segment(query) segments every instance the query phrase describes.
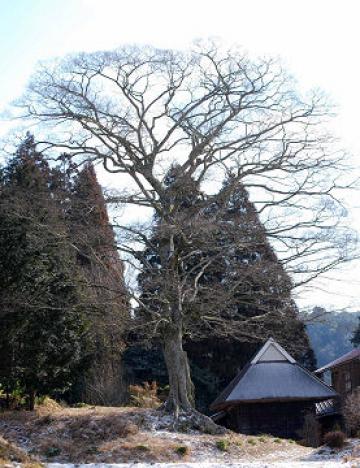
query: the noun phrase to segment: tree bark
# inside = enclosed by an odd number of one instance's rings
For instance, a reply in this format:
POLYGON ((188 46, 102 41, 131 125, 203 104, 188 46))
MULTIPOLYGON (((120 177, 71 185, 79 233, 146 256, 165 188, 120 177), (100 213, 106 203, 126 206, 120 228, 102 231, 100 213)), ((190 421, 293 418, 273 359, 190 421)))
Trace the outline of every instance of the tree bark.
POLYGON ((164 338, 163 350, 165 361, 167 367, 169 379, 169 394, 163 408, 168 412, 177 414, 181 411, 189 412, 194 409, 194 386, 191 380, 189 364, 187 354, 183 349, 182 344, 182 334, 181 330, 177 328, 176 330, 169 331, 164 338))
POLYGON ((33 411, 35 407, 35 397, 36 395, 35 390, 31 389, 29 392, 28 398, 29 398, 28 402, 28 406, 30 411, 33 411))

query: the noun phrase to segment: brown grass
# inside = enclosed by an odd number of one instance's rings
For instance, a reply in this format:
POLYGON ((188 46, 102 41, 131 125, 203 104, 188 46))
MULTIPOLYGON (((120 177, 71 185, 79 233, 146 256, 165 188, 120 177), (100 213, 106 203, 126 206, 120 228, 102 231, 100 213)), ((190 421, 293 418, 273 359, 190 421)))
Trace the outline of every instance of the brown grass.
POLYGON ((137 407, 148 408, 157 408, 160 406, 161 402, 158 396, 158 387, 157 382, 154 381, 150 383, 144 381, 142 385, 130 385, 129 388, 130 396, 130 400, 133 405, 137 407))
MULTIPOLYGON (((250 438, 246 436, 230 432, 225 436, 198 434, 170 433, 168 428, 164 427, 165 431, 153 431, 150 426, 151 418, 156 414, 154 410, 139 408, 109 408, 101 407, 65 408, 53 406, 51 411, 19 412, 9 412, 0 414, 0 435, 18 446, 27 439, 27 448, 42 461, 80 463, 163 462, 176 462, 184 459, 194 461, 199 458, 222 461, 269 458, 279 447, 271 437, 266 437, 266 443, 263 443, 264 436, 250 438), (219 443, 226 443, 227 451, 221 451, 218 447, 219 443), (253 444, 247 442, 251 439, 257 442, 253 444)), ((283 441, 281 450, 299 451, 310 450, 283 441)))
POLYGON ((43 465, 35 460, 15 445, 7 441, 2 437, 0 435, 0 466, 4 466, 8 464, 12 464, 13 462, 18 463, 22 463, 23 468, 41 468, 43 465))

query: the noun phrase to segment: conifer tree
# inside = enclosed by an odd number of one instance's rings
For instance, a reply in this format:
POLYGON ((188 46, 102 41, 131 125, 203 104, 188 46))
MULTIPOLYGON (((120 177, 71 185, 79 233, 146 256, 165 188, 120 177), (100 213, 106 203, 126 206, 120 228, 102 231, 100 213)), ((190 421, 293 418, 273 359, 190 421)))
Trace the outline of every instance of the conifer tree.
POLYGON ((359 317, 359 322, 358 326, 355 330, 352 337, 351 342, 352 343, 354 347, 360 346, 360 319, 359 317))
MULTIPOLYGON (((221 192, 212 196, 207 196, 199 190, 192 180, 177 179, 177 168, 173 167, 163 181, 167 187, 168 202, 178 207, 178 218, 183 217, 183 230, 175 239, 175 247, 186 260, 182 266, 183 271, 178 273, 192 285, 195 280, 198 290, 197 299, 183 304, 192 308, 192 315, 198 316, 195 326, 186 328, 185 349, 188 353, 194 383, 198 390, 195 394, 198 406, 203 412, 215 396, 247 361, 260 345, 272 335, 307 367, 315 368, 315 360, 304 325, 297 315, 297 309, 291 295, 293 285, 271 246, 264 228, 244 186, 239 183, 236 190, 225 182, 221 192), (207 320, 206 315, 211 306, 218 309, 217 320, 207 320), (192 240, 186 247, 182 247, 182 235, 192 240), (206 272, 200 275, 202 265, 206 265, 206 272), (203 224, 197 222, 203 216, 203 224)), ((142 308, 140 315, 145 315, 145 323, 148 308, 160 312, 164 298, 167 294, 166 272, 162 268, 162 225, 161 219, 157 219, 151 241, 153 248, 148 248, 144 256, 143 272, 139 276, 142 308)), ((130 358, 131 365, 143 367, 140 378, 144 379, 144 367, 149 369, 147 380, 153 379, 150 366, 144 366, 136 352, 136 363, 130 358)))
POLYGON ((83 307, 84 298, 79 273, 76 266, 74 252, 70 245, 65 219, 56 193, 53 189, 53 173, 43 156, 37 152, 33 136, 28 133, 25 139, 1 173, 0 216, 0 272, 1 330, 0 335, 1 362, 6 364, 1 367, 0 381, 5 383, 9 392, 16 384, 20 386, 29 397, 29 408, 33 409, 35 395, 47 393, 58 395, 69 389, 76 379, 78 374, 86 369, 89 350, 87 327, 83 307))
POLYGON ((86 279, 86 286, 88 297, 88 301, 92 304, 91 313, 88 317, 91 325, 90 332, 96 351, 91 366, 90 371, 84 380, 83 400, 99 404, 118 404, 124 401, 125 386, 122 380, 121 354, 124 348, 124 330, 128 316, 128 305, 124 280, 123 265, 118 254, 113 230, 110 224, 104 197, 94 167, 88 163, 77 175, 73 183, 69 219, 70 227, 77 250, 77 261, 86 279))

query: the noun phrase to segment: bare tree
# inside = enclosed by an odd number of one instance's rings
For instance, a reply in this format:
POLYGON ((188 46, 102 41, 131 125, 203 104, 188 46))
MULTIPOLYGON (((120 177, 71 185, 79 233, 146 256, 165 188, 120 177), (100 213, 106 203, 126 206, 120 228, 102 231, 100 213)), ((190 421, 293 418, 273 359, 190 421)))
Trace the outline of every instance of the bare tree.
MULTIPOLYGON (((78 55, 44 64, 34 76, 23 99, 18 103, 25 117, 46 127, 42 144, 45 149, 56 147, 71 153, 76 158, 102 162, 107 172, 120 175, 122 183, 127 180, 128 189, 116 200, 125 204, 148 208, 161 221, 162 243, 158 253, 162 258, 162 278, 169 286, 159 309, 149 309, 151 328, 161 334, 171 389, 166 407, 170 410, 192 411, 190 374, 186 356, 182 347, 183 335, 190 323, 216 323, 219 329, 225 322, 216 318, 217 304, 230 298, 209 289, 207 314, 203 305, 197 314, 189 304, 198 302, 199 284, 206 273, 224 255, 220 248, 211 258, 206 256, 195 262, 197 253, 191 249, 194 235, 198 242, 208 240, 213 229, 218 236, 218 226, 212 227, 210 216, 188 215, 185 220, 180 211, 181 197, 170 197, 163 178, 175 161, 178 168, 177 180, 184 184, 193 183, 198 187, 208 187, 210 178, 228 177, 228 194, 238 189, 240 184, 250 192, 269 234, 290 274, 300 273, 298 283, 303 284, 348 258, 349 234, 339 223, 343 210, 336 197, 339 188, 343 187, 343 155, 332 148, 333 139, 322 129, 330 110, 322 96, 314 93, 305 100, 297 93, 291 80, 274 59, 251 60, 241 52, 203 43, 186 52, 178 52, 147 47, 127 47, 113 51, 78 55), (194 269, 191 273, 182 271, 183 255, 194 256, 194 269)), ((131 226, 121 225, 122 241, 119 246, 135 269, 145 248, 153 248, 149 226, 131 226)), ((269 313, 268 307, 256 318, 258 326, 262 328, 269 313)), ((245 321, 238 321, 236 328, 246 334, 245 321)))

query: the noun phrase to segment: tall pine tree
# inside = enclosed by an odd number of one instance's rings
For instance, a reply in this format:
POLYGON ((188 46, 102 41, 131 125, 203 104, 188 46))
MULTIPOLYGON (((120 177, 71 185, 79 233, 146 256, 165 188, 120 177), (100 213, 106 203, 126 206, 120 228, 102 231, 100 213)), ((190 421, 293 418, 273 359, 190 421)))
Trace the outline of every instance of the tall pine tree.
POLYGON ((125 397, 126 390, 122 375, 122 366, 121 359, 124 348, 124 331, 128 317, 129 307, 124 280, 124 268, 117 251, 114 232, 110 224, 104 197, 93 166, 89 162, 76 176, 72 187, 71 206, 69 213, 69 221, 73 239, 78 251, 77 261, 86 279, 86 286, 88 293, 88 300, 92 305, 89 317, 91 337, 96 350, 90 370, 83 383, 82 399, 91 403, 112 405, 122 403, 125 397))
POLYGON ((41 154, 37 152, 33 136, 27 133, 26 138, 1 172, 0 215, 0 293, 1 309, 0 345, 1 359, 0 381, 8 391, 19 385, 29 397, 29 408, 33 409, 35 395, 48 393, 58 395, 68 390, 86 368, 89 354, 89 339, 83 305, 84 299, 80 276, 76 263, 61 205, 53 188, 53 172, 41 154))

